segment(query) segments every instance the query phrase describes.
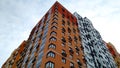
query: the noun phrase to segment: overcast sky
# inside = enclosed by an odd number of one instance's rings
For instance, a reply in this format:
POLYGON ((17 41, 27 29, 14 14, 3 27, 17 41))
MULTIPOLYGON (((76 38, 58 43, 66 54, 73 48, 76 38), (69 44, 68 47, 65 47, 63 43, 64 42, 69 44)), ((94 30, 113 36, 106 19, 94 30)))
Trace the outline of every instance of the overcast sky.
MULTIPOLYGON (((15 49, 21 44, 23 40, 27 40, 27 39, 29 36, 30 32, 32 29, 42 17, 49 9, 55 2, 57 0, 0 0, 0 67, 8 58, 14 50, 15 49)), ((72 13, 77 12, 83 17, 88 17, 92 22, 95 28, 99 31, 102 36, 103 40, 107 41, 105 42, 110 42, 114 44, 118 51, 119 53, 120 51, 120 14, 120 0, 58 0, 60 3, 72 13)))

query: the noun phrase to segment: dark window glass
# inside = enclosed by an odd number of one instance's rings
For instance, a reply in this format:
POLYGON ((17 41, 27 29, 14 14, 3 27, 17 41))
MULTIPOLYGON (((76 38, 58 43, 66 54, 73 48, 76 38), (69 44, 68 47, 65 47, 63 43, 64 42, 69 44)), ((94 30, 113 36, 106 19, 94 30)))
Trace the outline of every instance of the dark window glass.
POLYGON ((51 36, 50 41, 56 41, 58 40, 54 37, 52 37, 51 36))
POLYGON ((58 17, 58 15, 56 14, 54 14, 53 17, 58 17))
POLYGON ((77 59, 78 66, 81 67, 82 65, 79 59, 77 59))
POLYGON ((65 51, 66 50, 62 50, 62 54, 61 52, 62 56, 67 57, 67 55, 65 51))
POLYGON ((68 21, 67 22, 67 23, 70 27, 70 22, 68 21))
POLYGON ((55 16, 52 20, 58 20, 55 16))
POLYGON ((61 41, 62 39, 62 42, 66 43, 66 41, 64 37, 62 37, 61 41))
POLYGON ((52 43, 47 47, 55 49, 56 47, 56 45, 52 43))
POLYGON ((65 22, 66 21, 62 20, 62 25, 65 26, 65 22))
POLYGON ((71 30, 68 26, 68 33, 71 33, 71 30))
POLYGON ((77 40, 78 40, 76 36, 74 36, 74 40, 77 44, 77 40))
POLYGON ((56 22, 54 22, 50 25, 57 25, 59 23, 56 22))
POLYGON ((62 14, 62 18, 66 17, 64 16, 66 15, 62 14))
POLYGON ((56 30, 58 28, 56 26, 52 26, 51 29, 52 30, 56 30))
POLYGON ((65 33, 66 32, 65 28, 62 28, 62 33, 65 33))
POLYGON ((50 61, 48 61, 45 66, 45 68, 55 68, 54 65, 54 63, 50 61))
POLYGON ((66 63, 66 59, 62 57, 62 62, 65 63, 66 63))
POLYGON ((69 35, 68 38, 68 42, 72 42, 72 39, 69 35))
POLYGON ((55 35, 56 37, 57 33, 54 31, 53 31, 49 34, 51 35, 55 35))
POLYGON ((73 33, 76 33, 76 31, 73 27, 73 33))
POLYGON ((53 57, 54 58, 55 57, 55 53, 51 51, 47 53, 47 57, 53 57))
POLYGON ((74 52, 72 48, 70 46, 69 49, 70 54, 73 54, 74 52))

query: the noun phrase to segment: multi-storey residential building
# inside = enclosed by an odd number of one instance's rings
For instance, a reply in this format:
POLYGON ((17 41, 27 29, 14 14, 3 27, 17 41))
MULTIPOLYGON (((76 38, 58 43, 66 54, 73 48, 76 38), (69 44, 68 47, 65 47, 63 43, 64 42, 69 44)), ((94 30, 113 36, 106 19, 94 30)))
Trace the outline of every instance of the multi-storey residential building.
POLYGON ((16 67, 21 65, 24 57, 27 50, 28 44, 27 46, 28 42, 24 41, 23 41, 19 47, 13 51, 13 52, 6 62, 4 63, 2 68, 16 68, 16 67))
POLYGON ((59 3, 57 1, 48 11, 42 18, 38 23, 32 30, 30 35, 27 41, 25 41, 18 47, 7 61, 3 64, 2 68, 116 68, 114 60, 112 56, 109 52, 102 39, 98 31, 94 28, 92 24, 86 17, 84 18, 83 18, 76 13, 72 14, 65 8, 59 3))
POLYGON ((112 56, 108 50, 108 47, 107 49, 106 45, 102 39, 100 34, 93 26, 91 22, 87 17, 83 18, 78 14, 76 13, 73 14, 75 15, 77 19, 78 25, 80 31, 82 42, 82 43, 84 50, 83 50, 85 55, 86 63, 88 68, 116 68, 116 66, 112 56))
MULTIPOLYGON (((33 29, 31 32, 30 36, 28 40, 29 42, 27 47, 27 51, 25 53, 24 51, 25 55, 24 57, 19 57, 22 59, 18 60, 15 60, 17 61, 12 63, 14 64, 11 64, 11 67, 16 67, 21 68, 19 67, 31 68, 29 67, 36 68, 70 68, 86 68, 86 66, 83 51, 83 47, 81 45, 81 40, 79 31, 78 27, 77 20, 73 14, 72 14, 60 4, 57 2, 56 2, 43 17, 33 29), (15 64, 16 66, 13 65, 15 64)), ((4 67, 8 65, 5 64, 10 62, 8 60, 3 66, 3 68, 6 68, 4 67)), ((22 48, 17 48, 20 49, 22 48)))
POLYGON ((114 59, 116 63, 116 66, 119 68, 120 68, 120 58, 119 54, 115 48, 112 43, 108 42, 110 43, 106 43, 107 46, 114 59))

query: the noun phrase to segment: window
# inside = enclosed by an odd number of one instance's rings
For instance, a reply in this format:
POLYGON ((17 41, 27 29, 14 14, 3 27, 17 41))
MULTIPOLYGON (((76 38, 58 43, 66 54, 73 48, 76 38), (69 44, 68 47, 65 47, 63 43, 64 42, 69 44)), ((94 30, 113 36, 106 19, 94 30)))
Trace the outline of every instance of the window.
POLYGON ((39 48, 39 44, 40 43, 36 44, 35 48, 38 49, 39 48))
POLYGON ((76 55, 79 55, 79 53, 80 52, 76 51, 76 55))
POLYGON ((62 25, 65 26, 65 22, 66 21, 62 20, 62 25))
POLYGON ((75 47, 76 51, 80 51, 78 47, 76 45, 75 47))
POLYGON ((56 47, 56 45, 52 43, 47 47, 55 49, 56 47))
POLYGON ((39 53, 38 57, 37 61, 38 59, 38 61, 42 59, 43 53, 43 51, 39 53))
POLYGON ((61 39, 63 43, 66 43, 66 41, 64 37, 61 38, 63 39, 61 39))
POLYGON ((42 29, 43 32, 45 26, 43 26, 42 29))
POLYGON ((42 35, 41 33, 38 37, 40 38, 41 41, 42 35))
POLYGON ((55 41, 58 40, 54 37, 51 37, 50 40, 51 41, 55 41))
POLYGON ((82 65, 79 59, 77 59, 77 62, 79 66, 83 66, 82 65))
POLYGON ((42 52, 40 52, 37 60, 36 67, 37 68, 41 65, 42 58, 43 54, 43 50, 42 52))
POLYGON ((68 42, 68 45, 71 46, 72 44, 72 42, 68 42))
POLYGON ((76 31, 73 27, 73 33, 76 33, 76 31))
POLYGON ((90 34, 87 34, 86 36, 87 40, 91 39, 91 38, 90 34))
POLYGON ((70 22, 68 21, 67 22, 67 23, 70 27, 70 22))
POLYGON ((71 30, 68 26, 68 33, 71 33, 71 30))
POLYGON ((58 9, 58 5, 55 5, 55 9, 58 9))
POLYGON ((51 51, 47 53, 47 57, 53 57, 54 58, 55 57, 55 53, 51 51))
POLYGON ((58 17, 58 15, 56 14, 54 14, 53 17, 58 17))
POLYGON ((72 59, 73 59, 73 55, 70 54, 69 58, 72 59))
POLYGON ((69 49, 70 54, 73 54, 74 52, 70 46, 69 49))
POLYGON ((65 43, 61 42, 63 43, 60 45, 65 46, 65 43))
POLYGON ((56 26, 52 26, 51 29, 52 30, 56 30, 58 28, 56 26))
POLYGON ((32 61, 33 64, 36 60, 36 55, 32 61))
POLYGON ((68 38, 68 42, 72 42, 72 39, 69 35, 68 38))
POLYGON ((66 59, 62 57, 62 62, 65 63, 66 63, 66 59))
POLYGON ((52 20, 56 20, 57 21, 58 20, 55 16, 52 20))
POLYGON ((77 40, 77 38, 78 37, 74 36, 74 40, 77 40))
POLYGON ((45 68, 55 68, 54 65, 54 63, 50 61, 49 61, 45 64, 45 68))
POLYGON ((55 11, 54 14, 58 15, 58 11, 55 11))
POLYGON ((58 12, 58 9, 54 9, 55 12, 58 12))
POLYGON ((74 36, 74 40, 77 44, 77 40, 78 40, 76 36, 74 36))
POLYGON ((79 35, 79 41, 81 41, 81 37, 79 35))
POLYGON ((54 31, 53 31, 49 34, 51 35, 55 35, 56 37, 57 33, 54 31))
POLYGON ((35 31, 37 35, 38 32, 38 29, 35 31))
POLYGON ((70 64, 70 68, 74 68, 74 65, 71 61, 70 64))
POLYGON ((65 28, 62 28, 62 33, 66 34, 64 33, 66 32, 65 28))
POLYGON ((80 46, 81 50, 84 50, 84 47, 82 46, 80 46))
POLYGON ((57 9, 58 11, 58 5, 56 5, 55 4, 54 9, 57 9))
POLYGON ((62 18, 66 17, 64 16, 66 15, 62 14, 62 18))
POLYGON ((50 25, 55 25, 55 26, 59 23, 55 22, 54 22, 50 25))
POLYGON ((77 32, 79 33, 79 28, 77 28, 77 32))
POLYGON ((30 54, 33 48, 32 46, 30 49, 30 54))
POLYGON ((66 53, 65 50, 62 50, 62 53, 66 53))
POLYGON ((65 57, 67 57, 67 55, 65 51, 66 50, 62 50, 62 55, 65 57))

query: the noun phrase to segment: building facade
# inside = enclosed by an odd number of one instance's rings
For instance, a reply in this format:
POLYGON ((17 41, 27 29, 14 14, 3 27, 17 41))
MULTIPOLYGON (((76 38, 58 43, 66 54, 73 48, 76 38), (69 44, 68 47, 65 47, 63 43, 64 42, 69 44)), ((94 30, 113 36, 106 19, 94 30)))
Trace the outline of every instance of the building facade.
POLYGON ((32 30, 30 35, 27 41, 24 41, 24 44, 21 44, 14 52, 14 53, 18 52, 15 55, 15 57, 12 53, 11 56, 3 65, 2 68, 116 68, 116 66, 113 58, 110 52, 109 52, 99 33, 93 26, 91 22, 86 18, 87 17, 83 18, 76 13, 72 14, 65 8, 59 3, 57 1, 48 11, 36 25, 32 30), (13 59, 14 57, 14 61, 13 59), (12 60, 12 64, 11 62, 12 60))
POLYGON ((115 62, 116 62, 116 66, 119 68, 120 68, 120 58, 119 54, 112 43, 108 42, 110 43, 106 43, 106 45, 108 48, 113 57, 115 62))
POLYGON ((82 18, 79 14, 75 13, 73 14, 76 16, 80 32, 81 36, 82 43, 84 50, 83 49, 85 57, 87 66, 89 68, 116 68, 116 66, 114 60, 112 56, 108 50, 108 47, 107 49, 106 45, 102 39, 100 34, 93 26, 90 20, 86 17, 82 18))

